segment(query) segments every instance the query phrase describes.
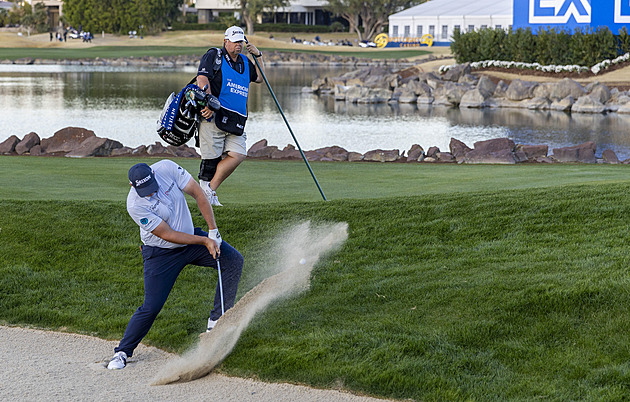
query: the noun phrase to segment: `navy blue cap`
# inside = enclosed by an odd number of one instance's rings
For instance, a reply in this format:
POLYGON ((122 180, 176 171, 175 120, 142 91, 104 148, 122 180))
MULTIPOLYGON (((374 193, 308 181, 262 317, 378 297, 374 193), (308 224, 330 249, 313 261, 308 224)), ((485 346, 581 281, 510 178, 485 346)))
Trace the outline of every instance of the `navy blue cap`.
POLYGON ((138 163, 130 168, 128 175, 129 180, 139 196, 144 197, 148 196, 158 191, 159 187, 152 169, 145 163, 138 163))

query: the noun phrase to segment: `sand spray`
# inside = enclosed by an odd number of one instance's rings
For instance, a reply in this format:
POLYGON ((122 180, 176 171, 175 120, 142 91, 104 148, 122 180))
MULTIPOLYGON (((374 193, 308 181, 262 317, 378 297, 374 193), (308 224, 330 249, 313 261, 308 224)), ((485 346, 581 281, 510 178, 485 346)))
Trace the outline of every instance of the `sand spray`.
POLYGON ((152 385, 162 385, 177 382, 191 381, 206 375, 228 355, 236 344, 241 334, 247 327, 255 315, 263 311, 274 301, 294 295, 308 289, 311 272, 320 257, 340 247, 347 238, 348 225, 344 223, 324 224, 313 224, 308 221, 293 226, 279 236, 274 242, 267 260, 265 270, 268 276, 246 294, 229 310, 220 318, 212 331, 201 335, 199 343, 192 349, 179 356, 168 361, 164 367, 152 381, 152 385))

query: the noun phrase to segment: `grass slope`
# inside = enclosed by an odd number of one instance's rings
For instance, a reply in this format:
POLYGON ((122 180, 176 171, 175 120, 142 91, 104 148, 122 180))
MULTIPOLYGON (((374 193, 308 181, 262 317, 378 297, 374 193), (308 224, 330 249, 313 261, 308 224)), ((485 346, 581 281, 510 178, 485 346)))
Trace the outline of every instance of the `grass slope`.
MULTIPOLYGON (((215 211, 224 237, 247 257, 239 297, 256 284, 264 270, 269 239, 295 221, 349 222, 350 236, 343 249, 320 264, 313 273, 311 289, 303 295, 276 304, 256 319, 221 368, 225 373, 277 381, 291 381, 323 387, 340 387, 379 396, 428 400, 461 399, 489 399, 622 400, 630 391, 630 338, 628 274, 630 232, 626 217, 630 211, 629 183, 593 184, 499 191, 437 192, 431 195, 313 202, 261 202, 256 191, 248 197, 249 203, 234 203, 215 211)), ((142 301, 143 288, 137 228, 127 215, 123 201, 15 200, 4 193, 0 198, 0 322, 58 329, 119 340, 132 313, 142 301)), ((210 308, 215 272, 193 267, 184 271, 145 343, 181 353, 195 341, 210 308)), ((76 168, 56 175, 70 174, 69 183, 51 180, 38 189, 45 194, 50 187, 85 187, 102 160, 76 161, 59 160, 76 168)), ((108 175, 117 177, 99 187, 89 186, 96 197, 106 192, 130 161, 111 160, 108 175)), ((405 165, 375 165, 399 172, 391 181, 405 180, 407 170, 417 171, 405 165)), ((250 164, 258 169, 275 167, 290 177, 291 164, 250 164)), ((41 160, 56 165, 57 158, 0 158, 5 160, 41 160)), ((340 173, 351 164, 325 164, 340 173)), ((22 179, 22 186, 33 191, 39 184, 22 179)), ((580 173, 609 171, 596 165, 580 173)), ((195 223, 202 225, 202 217, 193 207, 195 223)), ((0 175, 5 183, 9 173, 0 175)))

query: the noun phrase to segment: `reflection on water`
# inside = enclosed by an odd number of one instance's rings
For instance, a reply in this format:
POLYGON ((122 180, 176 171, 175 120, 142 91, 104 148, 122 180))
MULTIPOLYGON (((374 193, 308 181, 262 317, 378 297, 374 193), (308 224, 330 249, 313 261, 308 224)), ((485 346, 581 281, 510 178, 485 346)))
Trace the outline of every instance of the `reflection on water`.
MULTIPOLYGON (((338 145, 352 151, 363 152, 376 148, 407 150, 415 143, 425 147, 437 146, 446 151, 451 137, 457 138, 472 147, 475 141, 507 136, 517 143, 532 144, 548 144, 550 148, 577 144, 591 140, 597 143, 599 154, 605 149, 614 149, 622 159, 630 158, 630 137, 627 133, 630 116, 614 114, 572 114, 514 109, 485 110, 437 108, 404 104, 359 105, 336 101, 331 97, 302 93, 302 87, 309 86, 314 77, 344 73, 348 67, 281 67, 269 66, 267 76, 289 122, 304 149, 338 145)), ((58 129, 69 126, 85 127, 94 131, 98 136, 112 138, 132 147, 157 141, 155 130, 156 121, 168 94, 183 87, 196 73, 195 67, 187 67, 180 70, 68 66, 0 66, 0 142, 14 134, 21 138, 33 130, 43 138, 51 136, 58 129)), ((263 138, 282 148, 293 141, 264 83, 252 86, 249 104, 250 119, 246 125, 249 145, 263 138)))

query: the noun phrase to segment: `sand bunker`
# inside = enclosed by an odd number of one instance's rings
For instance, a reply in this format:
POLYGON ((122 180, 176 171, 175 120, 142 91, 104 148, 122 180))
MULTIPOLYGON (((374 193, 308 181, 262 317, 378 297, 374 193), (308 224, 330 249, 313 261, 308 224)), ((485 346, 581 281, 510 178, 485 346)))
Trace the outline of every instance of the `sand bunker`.
POLYGON ((347 238, 347 223, 341 223, 316 226, 307 221, 292 228, 278 238, 267 261, 270 262, 272 276, 266 278, 245 295, 218 320, 217 324, 211 332, 201 335, 198 345, 180 357, 170 360, 153 380, 153 385, 162 385, 177 382, 186 382, 205 376, 231 352, 242 333, 256 314, 267 308, 273 301, 293 295, 308 289, 311 271, 321 256, 339 247, 347 238))

